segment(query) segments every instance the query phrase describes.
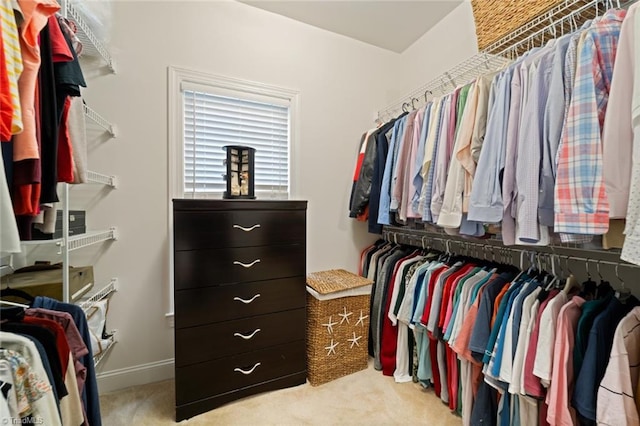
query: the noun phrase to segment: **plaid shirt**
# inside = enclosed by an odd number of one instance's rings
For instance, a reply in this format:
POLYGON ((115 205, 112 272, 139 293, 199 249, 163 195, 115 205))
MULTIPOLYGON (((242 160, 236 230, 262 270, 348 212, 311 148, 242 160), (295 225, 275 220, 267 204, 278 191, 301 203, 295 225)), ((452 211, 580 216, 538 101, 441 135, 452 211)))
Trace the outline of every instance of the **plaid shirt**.
POLYGON ((559 148, 555 192, 555 231, 560 233, 591 234, 595 235, 607 233, 609 223, 609 207, 603 179, 601 136, 620 30, 626 11, 622 10, 610 10, 584 34, 582 42, 578 49, 577 63, 574 87, 562 140, 559 148))

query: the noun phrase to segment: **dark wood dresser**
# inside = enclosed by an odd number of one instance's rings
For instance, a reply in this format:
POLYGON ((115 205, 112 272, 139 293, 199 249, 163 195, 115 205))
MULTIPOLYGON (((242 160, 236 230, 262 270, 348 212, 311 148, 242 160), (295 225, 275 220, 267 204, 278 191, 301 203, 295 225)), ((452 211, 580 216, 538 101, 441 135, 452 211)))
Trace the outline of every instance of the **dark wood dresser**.
POLYGON ((261 392, 302 384, 306 381, 305 331, 306 323, 306 201, 256 201, 175 199, 173 203, 174 237, 175 357, 176 421, 180 421, 240 398, 261 392))

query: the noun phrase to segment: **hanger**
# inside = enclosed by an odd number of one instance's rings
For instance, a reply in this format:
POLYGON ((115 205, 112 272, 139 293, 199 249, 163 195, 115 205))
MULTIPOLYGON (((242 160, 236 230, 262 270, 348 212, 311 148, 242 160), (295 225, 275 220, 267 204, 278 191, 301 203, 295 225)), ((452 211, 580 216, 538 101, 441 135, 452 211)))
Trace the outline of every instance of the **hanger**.
POLYGON ((569 274, 566 279, 564 287, 562 291, 566 294, 569 294, 570 290, 574 287, 580 286, 577 280, 569 267, 569 263, 571 259, 571 256, 567 256, 566 262, 567 268, 567 270, 569 274))
POLYGON ((416 98, 411 98, 411 105, 414 110, 416 110, 416 108, 414 104, 414 101, 418 101, 418 106, 420 102, 420 100, 416 98))
POLYGON ((2 300, 0 300, 0 304, 9 306, 20 307, 26 309, 30 308, 30 306, 24 304, 13 302, 2 300))
POLYGON ((20 298, 25 300, 29 302, 33 302, 35 299, 32 295, 24 291, 7 287, 8 288, 0 290, 0 297, 4 297, 11 296, 20 298))
POLYGON ((401 107, 403 112, 409 112, 408 109, 405 109, 406 106, 407 108, 411 106, 409 103, 405 102, 404 102, 401 107))
POLYGON ((620 281, 621 287, 618 291, 615 292, 615 297, 623 303, 627 301, 631 295, 631 290, 627 289, 624 282, 619 275, 618 269, 619 269, 620 264, 618 263, 615 267, 615 272, 616 278, 620 281))
POLYGON ((429 94, 433 96, 433 92, 430 90, 426 90, 424 94, 425 102, 428 102, 428 97, 427 95, 429 94))

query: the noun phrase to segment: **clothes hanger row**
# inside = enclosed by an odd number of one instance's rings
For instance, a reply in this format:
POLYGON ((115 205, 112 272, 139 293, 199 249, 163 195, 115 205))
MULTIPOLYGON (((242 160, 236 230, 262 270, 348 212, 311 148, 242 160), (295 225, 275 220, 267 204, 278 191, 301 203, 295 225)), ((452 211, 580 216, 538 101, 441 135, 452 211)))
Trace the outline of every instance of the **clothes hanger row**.
POLYGON ((425 235, 420 236, 415 234, 385 230, 386 241, 393 241, 396 245, 404 243, 427 249, 440 246, 445 253, 450 254, 457 252, 467 256, 481 259, 499 261, 512 264, 514 254, 519 255, 521 270, 524 266, 525 255, 528 259, 529 267, 539 270, 549 270, 555 275, 567 277, 573 275, 573 271, 570 265, 577 262, 583 262, 588 280, 592 277, 590 265, 595 263, 597 274, 601 281, 605 281, 601 272, 601 265, 607 265, 614 266, 614 275, 620 285, 620 292, 629 292, 619 272, 620 267, 633 268, 640 268, 636 265, 619 262, 568 255, 556 253, 554 247, 550 245, 550 253, 500 246, 493 244, 486 244, 469 241, 463 241, 425 235), (561 270, 557 273, 556 266, 561 270))

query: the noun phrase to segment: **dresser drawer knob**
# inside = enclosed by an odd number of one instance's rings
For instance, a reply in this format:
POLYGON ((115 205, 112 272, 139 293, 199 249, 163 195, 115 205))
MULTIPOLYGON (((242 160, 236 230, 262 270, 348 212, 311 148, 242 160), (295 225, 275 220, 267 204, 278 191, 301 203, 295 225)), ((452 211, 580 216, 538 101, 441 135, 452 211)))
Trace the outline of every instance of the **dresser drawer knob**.
POLYGON ((251 303, 257 298, 261 296, 259 293, 255 295, 250 299, 243 299, 239 297, 234 297, 233 300, 235 301, 239 301, 245 304, 249 304, 251 303))
POLYGON ((240 368, 235 368, 234 371, 237 372, 247 375, 252 374, 257 367, 261 365, 261 364, 262 363, 258 362, 249 370, 244 370, 240 368))
POLYGON ((257 259, 252 262, 248 264, 238 261, 234 261, 233 264, 235 265, 239 265, 245 268, 250 268, 256 264, 261 262, 261 260, 259 259, 257 259))
POLYGON ((235 333, 234 334, 235 337, 239 337, 245 340, 249 340, 254 337, 257 333, 261 331, 261 330, 262 329, 258 328, 250 334, 248 335, 244 335, 240 333, 237 332, 235 333))
POLYGON ((246 232, 250 232, 257 228, 260 228, 261 226, 260 224, 256 224, 248 228, 244 227, 240 225, 235 224, 234 223, 233 228, 242 230, 242 231, 246 232))

